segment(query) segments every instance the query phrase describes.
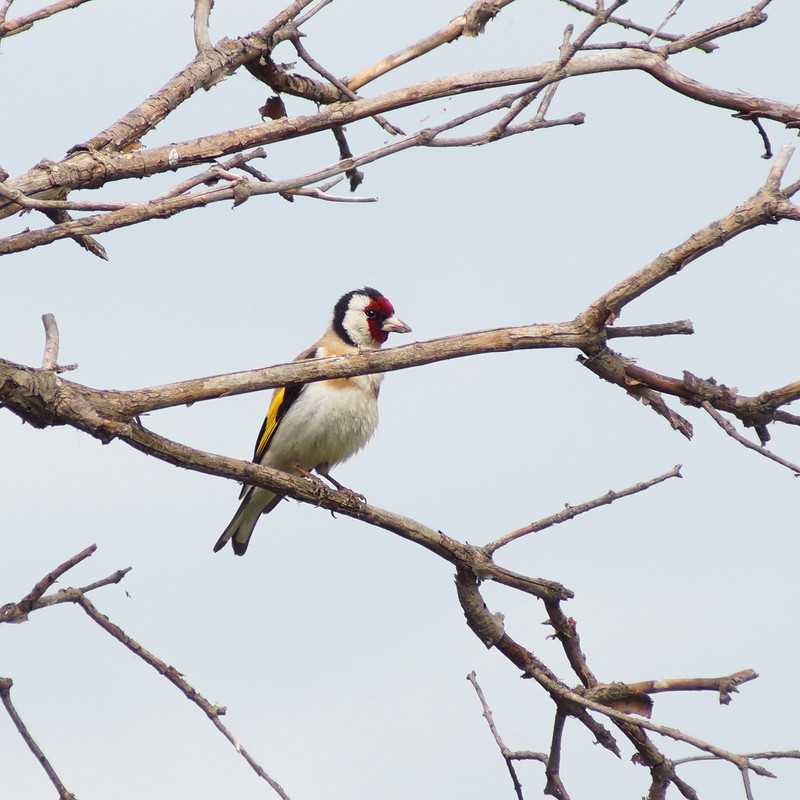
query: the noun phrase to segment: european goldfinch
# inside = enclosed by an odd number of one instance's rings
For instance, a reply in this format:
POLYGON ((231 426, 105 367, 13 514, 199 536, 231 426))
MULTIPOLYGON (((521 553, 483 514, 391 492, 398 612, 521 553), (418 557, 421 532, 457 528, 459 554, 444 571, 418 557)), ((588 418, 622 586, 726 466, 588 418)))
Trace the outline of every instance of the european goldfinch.
MULTIPOLYGON (((257 439, 253 461, 281 471, 309 476, 311 469, 327 478, 340 489, 344 488, 328 474, 330 468, 348 459, 363 447, 373 435, 378 423, 377 402, 383 375, 374 374, 293 385, 276 389, 257 439)), ((366 287, 346 293, 335 305, 330 325, 320 340, 298 356, 295 361, 352 353, 364 349, 379 349, 391 333, 407 333, 412 329, 397 317, 390 301, 374 288, 366 287)), ((246 552, 253 530, 260 516, 273 510, 284 496, 262 488, 244 486, 240 495, 241 505, 214 547, 216 553, 230 540, 235 554, 241 556, 246 552)))

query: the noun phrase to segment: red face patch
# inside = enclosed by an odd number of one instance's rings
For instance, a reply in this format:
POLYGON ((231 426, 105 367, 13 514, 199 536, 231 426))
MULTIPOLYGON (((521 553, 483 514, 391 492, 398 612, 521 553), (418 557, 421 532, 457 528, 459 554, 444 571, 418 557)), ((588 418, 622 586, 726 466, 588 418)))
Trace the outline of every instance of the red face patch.
POLYGON ((385 343, 388 338, 388 332, 382 330, 382 326, 385 321, 394 314, 394 308, 387 298, 380 296, 372 300, 364 309, 371 338, 376 342, 380 344, 385 343))

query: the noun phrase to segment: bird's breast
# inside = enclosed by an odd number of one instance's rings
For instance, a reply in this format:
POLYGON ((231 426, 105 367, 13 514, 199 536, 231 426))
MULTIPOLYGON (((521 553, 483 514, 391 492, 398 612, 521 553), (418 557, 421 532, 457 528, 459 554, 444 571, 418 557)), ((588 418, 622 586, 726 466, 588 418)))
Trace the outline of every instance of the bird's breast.
POLYGON ((373 435, 378 423, 377 395, 383 375, 372 375, 328 380, 308 384, 283 417, 271 441, 264 464, 288 471, 298 464, 307 470, 324 463, 332 466, 347 459, 363 447, 373 435))

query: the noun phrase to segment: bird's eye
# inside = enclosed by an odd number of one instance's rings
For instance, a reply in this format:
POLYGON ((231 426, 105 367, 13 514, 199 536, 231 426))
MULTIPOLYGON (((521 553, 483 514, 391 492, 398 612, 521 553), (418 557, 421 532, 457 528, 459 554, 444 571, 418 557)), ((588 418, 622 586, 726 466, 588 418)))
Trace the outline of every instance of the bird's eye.
POLYGON ((365 314, 367 318, 372 319, 376 317, 377 313, 374 309, 365 309, 365 314))

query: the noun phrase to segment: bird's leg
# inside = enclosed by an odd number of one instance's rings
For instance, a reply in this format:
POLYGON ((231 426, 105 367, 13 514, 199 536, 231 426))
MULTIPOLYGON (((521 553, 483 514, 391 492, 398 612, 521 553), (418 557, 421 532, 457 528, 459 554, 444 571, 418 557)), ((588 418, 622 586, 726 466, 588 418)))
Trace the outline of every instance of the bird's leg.
POLYGON ((295 464, 295 468, 301 477, 303 477, 319 484, 324 484, 321 478, 297 464, 295 464))
POLYGON ((361 503, 367 503, 365 496, 350 489, 339 482, 330 475, 328 471, 329 468, 327 464, 321 464, 314 468, 317 473, 326 479, 338 490, 349 496, 353 501, 361 503))
MULTIPOLYGON (((321 478, 297 464, 295 464, 296 471, 303 477, 313 482, 318 487, 325 487, 325 485, 321 478)), ((321 493, 318 489, 318 495, 321 501, 321 493)))

